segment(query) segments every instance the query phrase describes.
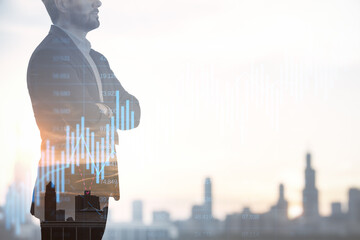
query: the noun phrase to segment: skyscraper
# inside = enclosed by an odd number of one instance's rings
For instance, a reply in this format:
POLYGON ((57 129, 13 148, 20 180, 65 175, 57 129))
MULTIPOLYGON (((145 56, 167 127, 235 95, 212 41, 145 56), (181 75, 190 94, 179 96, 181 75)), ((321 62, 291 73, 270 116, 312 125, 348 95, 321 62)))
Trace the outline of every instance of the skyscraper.
POLYGON ((46 187, 45 198, 45 221, 56 221, 56 196, 55 185, 51 182, 49 182, 46 187))
POLYGON ((348 216, 350 221, 355 223, 359 223, 360 221, 360 189, 352 188, 349 189, 348 198, 348 216))
POLYGON ((279 220, 284 221, 288 220, 288 203, 286 199, 285 198, 284 190, 284 186, 285 185, 281 184, 279 186, 279 198, 276 206, 277 212, 277 216, 279 220))
POLYGON ((133 222, 142 223, 143 221, 143 206, 142 201, 138 200, 134 201, 133 200, 132 207, 132 216, 133 222))
POLYGON ((204 200, 203 204, 199 205, 194 205, 192 208, 192 219, 199 220, 211 220, 213 219, 212 212, 212 187, 211 180, 209 177, 205 179, 204 186, 204 200))
POLYGON ((212 186, 210 177, 205 179, 204 192, 204 204, 203 206, 204 210, 204 214, 207 219, 212 219, 212 186))
POLYGON ((315 185, 315 171, 311 166, 311 157, 310 153, 307 153, 306 158, 305 180, 305 187, 303 191, 303 215, 305 219, 313 219, 318 217, 319 215, 318 195, 318 191, 315 185))

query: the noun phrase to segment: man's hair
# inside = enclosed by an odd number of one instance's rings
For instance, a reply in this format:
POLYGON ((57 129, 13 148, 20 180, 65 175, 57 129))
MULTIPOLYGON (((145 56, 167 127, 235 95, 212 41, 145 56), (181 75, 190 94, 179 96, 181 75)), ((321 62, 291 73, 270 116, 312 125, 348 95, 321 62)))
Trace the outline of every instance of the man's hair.
POLYGON ((57 8, 54 0, 42 0, 53 23, 54 23, 58 20, 59 14, 59 10, 57 8))

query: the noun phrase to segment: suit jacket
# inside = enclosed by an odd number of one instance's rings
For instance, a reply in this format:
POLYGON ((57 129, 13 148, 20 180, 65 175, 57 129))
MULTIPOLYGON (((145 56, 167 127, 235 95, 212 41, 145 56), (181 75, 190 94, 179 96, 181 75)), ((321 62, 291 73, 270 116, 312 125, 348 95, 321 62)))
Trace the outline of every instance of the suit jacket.
MULTIPOLYGON (((50 181, 54 181, 57 193, 72 195, 80 194, 91 187, 92 194, 119 199, 118 173, 115 154, 108 160, 112 163, 102 167, 102 163, 96 162, 101 156, 96 159, 97 151, 91 152, 91 143, 86 141, 91 138, 80 134, 86 132, 94 135, 94 145, 100 155, 105 154, 108 146, 110 153, 113 149, 108 144, 107 138, 112 143, 118 143, 118 136, 116 131, 109 136, 109 130, 112 126, 124 129, 123 125, 128 125, 129 117, 120 120, 119 126, 110 118, 100 111, 97 105, 100 101, 99 92, 95 76, 89 64, 81 52, 67 34, 56 26, 51 26, 50 32, 35 50, 31 57, 28 68, 27 80, 28 88, 32 103, 34 114, 42 140, 41 148, 42 152, 42 157, 39 163, 38 176, 35 186, 33 198, 40 214, 35 214, 38 218, 43 218, 45 187, 50 181), (93 176, 103 170, 106 176, 101 176, 101 180, 105 180, 106 184, 96 183, 93 176), (62 167, 65 161, 65 192, 61 185, 63 180, 62 167), (81 147, 85 148, 85 154, 81 155, 78 151, 81 147), (60 174, 60 181, 56 182, 56 174, 60 174), (95 145, 103 146, 103 153, 95 145), (76 167, 75 172, 71 167, 75 162, 76 167), (95 172, 92 168, 91 164, 95 165, 95 172), (87 129, 82 132, 81 127, 87 129), (86 160, 87 153, 90 157, 86 160), (86 165, 89 161, 90 168, 86 165)), ((95 63, 101 78, 104 103, 112 109, 115 116, 122 116, 120 113, 116 114, 116 91, 119 91, 119 105, 127 109, 130 113, 133 112, 133 127, 138 127, 140 119, 140 108, 138 100, 124 89, 112 71, 106 58, 98 52, 91 48, 90 55, 95 63)))

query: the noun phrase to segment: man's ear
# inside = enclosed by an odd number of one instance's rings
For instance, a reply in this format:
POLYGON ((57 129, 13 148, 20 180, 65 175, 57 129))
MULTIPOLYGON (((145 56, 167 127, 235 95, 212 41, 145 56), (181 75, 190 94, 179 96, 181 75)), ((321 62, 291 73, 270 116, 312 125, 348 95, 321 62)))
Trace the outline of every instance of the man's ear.
POLYGON ((67 12, 68 6, 68 0, 54 0, 54 2, 56 6, 59 11, 64 13, 67 12))

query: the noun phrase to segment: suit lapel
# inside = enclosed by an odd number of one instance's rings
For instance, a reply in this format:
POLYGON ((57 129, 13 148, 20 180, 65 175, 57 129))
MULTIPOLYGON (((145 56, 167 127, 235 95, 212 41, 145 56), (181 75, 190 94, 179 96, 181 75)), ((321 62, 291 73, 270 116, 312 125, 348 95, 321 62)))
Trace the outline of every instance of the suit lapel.
POLYGON ((79 75, 83 77, 84 84, 87 88, 87 90, 91 97, 93 97, 96 102, 100 102, 99 89, 96 80, 95 75, 88 61, 80 50, 73 41, 64 31, 57 27, 53 25, 52 24, 50 32, 62 40, 63 44, 66 44, 66 48, 71 52, 71 56, 72 60, 75 63, 76 67, 81 69, 81 72, 79 69, 79 75))

